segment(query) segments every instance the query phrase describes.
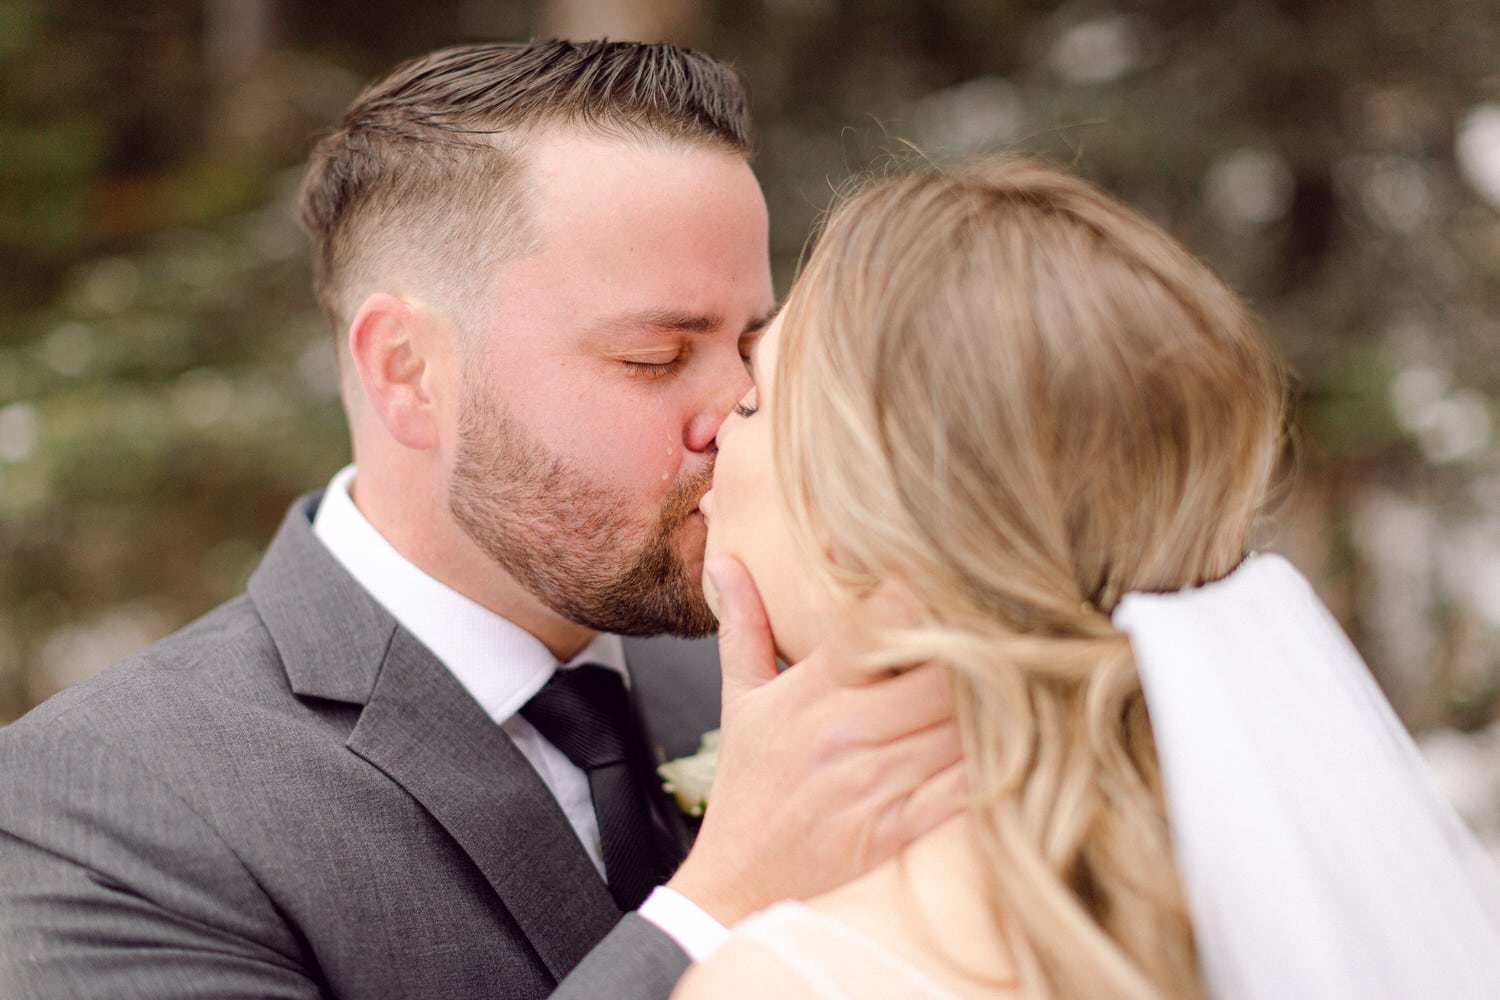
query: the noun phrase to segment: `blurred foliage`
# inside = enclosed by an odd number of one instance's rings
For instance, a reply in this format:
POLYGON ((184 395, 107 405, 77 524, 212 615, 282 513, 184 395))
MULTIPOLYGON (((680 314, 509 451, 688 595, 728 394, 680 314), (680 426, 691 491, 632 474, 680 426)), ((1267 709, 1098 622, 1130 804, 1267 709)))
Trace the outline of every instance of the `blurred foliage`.
MULTIPOLYGON (((612 15, 736 61, 751 84, 762 137, 756 162, 772 212, 775 270, 784 289, 815 219, 850 173, 995 149, 1036 151, 1075 167, 1171 228, 1250 298, 1298 372, 1297 469, 1278 532, 1266 538, 1313 574, 1411 724, 1477 727, 1495 718, 1500 695, 1500 469, 1492 426, 1500 361, 1500 5, 1491 0, 1082 0, 1063 4, 1026 0, 636 0, 611 6, 612 15)), ((308 294, 305 252, 291 213, 299 160, 361 84, 401 58, 445 43, 550 30, 599 31, 557 2, 228 0, 0 0, 0 720, 234 593, 293 495, 320 486, 347 456, 326 333, 308 294)))

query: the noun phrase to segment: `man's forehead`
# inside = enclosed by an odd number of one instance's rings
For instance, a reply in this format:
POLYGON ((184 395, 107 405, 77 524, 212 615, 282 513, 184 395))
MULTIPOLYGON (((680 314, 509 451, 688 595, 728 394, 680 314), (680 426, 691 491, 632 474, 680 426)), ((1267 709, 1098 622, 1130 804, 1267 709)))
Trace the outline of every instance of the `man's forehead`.
POLYGON ((770 277, 764 200, 742 157, 723 149, 694 144, 659 145, 572 129, 542 131, 524 145, 526 249, 496 275, 500 298, 534 302, 542 295, 554 300, 547 312, 565 312, 573 329, 608 338, 731 332, 740 337, 763 326, 774 303, 770 277))

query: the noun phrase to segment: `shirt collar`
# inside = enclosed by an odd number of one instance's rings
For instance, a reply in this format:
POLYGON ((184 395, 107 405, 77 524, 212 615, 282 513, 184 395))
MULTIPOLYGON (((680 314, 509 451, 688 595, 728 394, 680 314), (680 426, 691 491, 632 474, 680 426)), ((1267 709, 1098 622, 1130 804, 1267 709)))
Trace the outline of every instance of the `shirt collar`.
MULTIPOLYGON (((314 517, 313 531, 333 556, 395 619, 433 653, 496 723, 505 723, 549 680, 558 664, 543 642, 524 629, 440 582, 403 556, 375 529, 355 505, 349 491, 357 470, 350 464, 332 478, 314 517)), ((599 634, 565 665, 596 663, 613 668, 628 679, 622 642, 616 635, 599 634)))

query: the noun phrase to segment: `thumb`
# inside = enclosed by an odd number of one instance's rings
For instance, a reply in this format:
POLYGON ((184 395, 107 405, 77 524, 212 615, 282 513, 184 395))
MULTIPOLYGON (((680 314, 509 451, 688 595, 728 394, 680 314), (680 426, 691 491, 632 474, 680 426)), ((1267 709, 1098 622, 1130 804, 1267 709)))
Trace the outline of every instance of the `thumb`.
POLYGON ((704 573, 711 591, 709 596, 719 620, 718 640, 723 682, 723 703, 728 706, 741 695, 774 678, 777 674, 775 651, 768 619, 758 591, 748 571, 738 560, 727 556, 715 556, 705 560, 704 573))

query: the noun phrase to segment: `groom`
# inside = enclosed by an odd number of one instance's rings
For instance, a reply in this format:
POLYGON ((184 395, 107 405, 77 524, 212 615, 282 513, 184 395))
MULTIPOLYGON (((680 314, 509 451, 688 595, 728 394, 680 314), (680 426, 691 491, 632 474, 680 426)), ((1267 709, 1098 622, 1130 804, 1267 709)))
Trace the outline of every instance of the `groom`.
POLYGON ((684 826, 649 780, 653 753, 682 754, 716 721, 715 673, 680 643, 618 636, 705 635, 715 624, 699 590, 705 524, 695 505, 709 483, 719 422, 748 383, 743 359, 773 307, 764 202, 749 168, 746 96, 726 66, 671 46, 552 42, 448 49, 403 66, 365 92, 315 153, 302 193, 319 298, 335 329, 355 463, 291 510, 244 595, 0 732, 0 995, 7 997, 657 997, 739 917, 780 897, 812 894, 855 875, 945 816, 956 799, 934 793, 958 756, 941 673, 929 666, 883 681, 856 670, 858 619, 795 669, 777 676, 763 615, 748 580, 734 563, 709 568, 722 617, 724 743, 712 808, 690 853, 684 826))

